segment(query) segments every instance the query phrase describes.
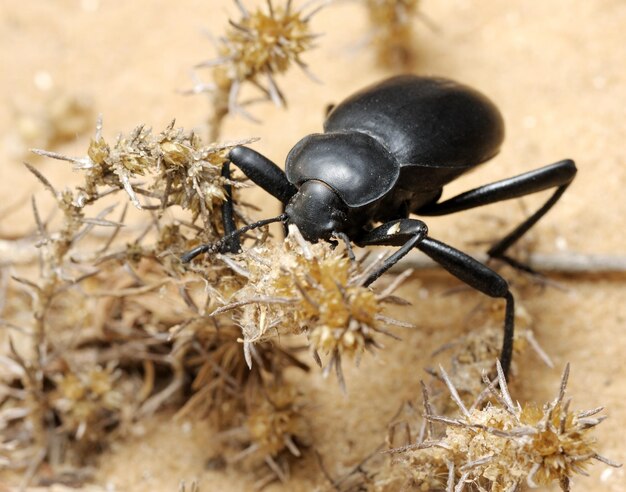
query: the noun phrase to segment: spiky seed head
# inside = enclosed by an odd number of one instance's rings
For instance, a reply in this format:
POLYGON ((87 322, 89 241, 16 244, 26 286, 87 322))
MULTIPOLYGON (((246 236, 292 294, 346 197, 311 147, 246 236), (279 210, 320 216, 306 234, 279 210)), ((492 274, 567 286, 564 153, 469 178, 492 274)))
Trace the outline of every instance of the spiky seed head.
POLYGON ((220 56, 229 61, 223 65, 216 67, 214 77, 217 84, 222 87, 230 87, 233 81, 251 81, 262 75, 284 73, 294 61, 300 61, 300 55, 314 46, 308 21, 301 12, 288 12, 284 6, 276 6, 270 12, 259 9, 249 15, 233 23, 223 39, 220 48, 220 56))

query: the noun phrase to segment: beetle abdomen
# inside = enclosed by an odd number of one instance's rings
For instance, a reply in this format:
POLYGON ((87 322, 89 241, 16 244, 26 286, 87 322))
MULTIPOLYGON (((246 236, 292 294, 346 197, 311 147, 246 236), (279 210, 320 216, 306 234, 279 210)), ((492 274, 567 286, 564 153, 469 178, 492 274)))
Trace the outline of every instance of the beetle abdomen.
POLYGON ((465 170, 487 160, 497 154, 504 135, 504 124, 498 108, 485 96, 471 88, 447 79, 404 75, 389 79, 361 90, 335 107, 329 115, 324 126, 325 132, 352 131, 367 133, 375 138, 393 154, 403 167, 410 166, 437 168, 450 168, 451 180, 465 170))

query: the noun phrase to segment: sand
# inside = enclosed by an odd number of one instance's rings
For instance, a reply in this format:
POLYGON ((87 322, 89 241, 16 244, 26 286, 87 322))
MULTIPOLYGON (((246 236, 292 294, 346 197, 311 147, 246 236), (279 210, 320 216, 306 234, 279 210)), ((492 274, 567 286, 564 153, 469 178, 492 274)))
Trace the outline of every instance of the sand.
MULTIPOLYGON (((623 140, 626 133, 626 3, 620 0, 481 1, 424 1, 423 11, 438 29, 417 22, 417 73, 448 76, 478 88, 497 102, 505 118, 508 136, 500 154, 493 161, 448 186, 446 196, 568 157, 577 160, 579 176, 552 212, 532 231, 534 252, 623 255, 626 224, 626 147, 623 140)), ((0 115, 0 191, 3 207, 16 203, 24 205, 0 224, 2 235, 19 235, 33 228, 28 202, 31 194, 45 194, 20 161, 32 162, 56 184, 78 180, 67 164, 17 154, 15 104, 36 104, 45 98, 41 88, 49 86, 92 97, 95 111, 103 115, 105 135, 109 137, 143 123, 161 130, 175 117, 178 125, 201 130, 209 110, 207 98, 180 95, 192 85, 191 67, 215 54, 203 30, 219 35, 229 15, 237 15, 234 4, 216 0, 108 2, 95 0, 46 2, 6 0, 0 6, 0 92, 3 98, 0 115)), ((419 397, 419 380, 434 348, 458 337, 472 308, 481 300, 480 294, 464 290, 448 296, 442 295, 460 284, 442 272, 417 273, 399 291, 414 304, 393 313, 418 325, 415 330, 402 333, 403 343, 388 341, 376 357, 366 356, 358 370, 348 360, 345 365, 349 395, 343 397, 334 380, 323 380, 319 371, 299 383, 312 402, 306 411, 314 432, 314 446, 336 478, 371 452, 384 438, 386 426, 403 401, 419 397)), ((626 372, 622 357, 626 350, 626 277, 622 274, 574 274, 549 276, 560 287, 534 288, 521 301, 531 317, 538 340, 555 362, 555 369, 546 368, 533 354, 523 357, 513 398, 546 402, 554 396, 563 366, 570 361, 572 370, 568 392, 576 409, 605 406, 610 418, 597 429, 598 450, 615 461, 626 462, 624 439, 626 372)), ((225 140, 260 136, 254 147, 279 163, 301 136, 320 130, 325 106, 393 72, 378 67, 369 50, 353 48, 368 30, 366 18, 358 2, 341 2, 320 13, 313 21, 314 30, 325 33, 317 50, 303 57, 324 84, 314 84, 296 69, 278 80, 290 103, 287 110, 265 104, 253 110, 261 126, 233 116, 227 120, 223 133, 225 140)), ((204 465, 215 450, 211 429, 203 423, 174 423, 166 414, 144 424, 146 433, 116 444, 100 458, 95 475, 98 484, 120 490, 174 491, 181 480, 198 480, 201 490, 250 491, 255 478, 233 470, 210 471, 204 465)), ((482 251, 472 241, 492 240, 502 234, 501 220, 510 227, 524 216, 519 202, 512 202, 427 222, 432 236, 468 251, 482 251)), ((311 490, 328 486, 311 452, 293 467, 290 483, 272 485, 266 490, 311 490)), ((595 464, 588 478, 576 478, 574 490, 626 491, 625 471, 595 464)), ((80 155, 86 147, 90 131, 53 150, 80 155)), ((265 193, 253 189, 248 197, 269 213, 278 207, 265 193)), ((543 197, 523 199, 526 210, 539 206, 543 197)))

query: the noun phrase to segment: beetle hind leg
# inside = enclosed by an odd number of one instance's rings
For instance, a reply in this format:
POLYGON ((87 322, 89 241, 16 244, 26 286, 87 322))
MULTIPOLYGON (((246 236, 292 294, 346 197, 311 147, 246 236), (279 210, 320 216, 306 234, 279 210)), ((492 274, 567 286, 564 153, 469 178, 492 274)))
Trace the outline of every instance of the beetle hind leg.
POLYGON ((575 177, 577 170, 574 161, 567 159, 518 176, 479 187, 451 198, 442 202, 427 205, 418 210, 417 214, 427 216, 437 216, 449 214, 505 200, 521 197, 544 190, 556 188, 551 196, 542 206, 507 235, 492 246, 488 251, 488 255, 492 258, 496 258, 518 269, 536 274, 531 268, 506 255, 505 252, 541 219, 558 201, 575 177))
POLYGON ((552 208, 568 187, 570 183, 568 183, 558 187, 549 199, 545 202, 543 206, 528 217, 512 231, 489 248, 487 252, 489 257, 499 259, 505 262, 515 268, 528 271, 530 273, 537 274, 532 269, 505 254, 506 250, 516 242, 529 230, 552 208))

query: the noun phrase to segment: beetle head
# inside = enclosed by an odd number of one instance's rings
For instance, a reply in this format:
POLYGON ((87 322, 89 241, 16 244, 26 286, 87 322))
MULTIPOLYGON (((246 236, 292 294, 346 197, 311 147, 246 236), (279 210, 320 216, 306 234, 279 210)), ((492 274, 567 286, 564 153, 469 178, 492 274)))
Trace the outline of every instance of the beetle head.
POLYGON ((347 206, 329 186, 318 180, 308 180, 303 183, 298 191, 291 199, 287 205, 285 211, 288 217, 288 222, 295 224, 305 239, 312 242, 320 240, 329 240, 335 232, 342 232, 348 219, 347 206))

